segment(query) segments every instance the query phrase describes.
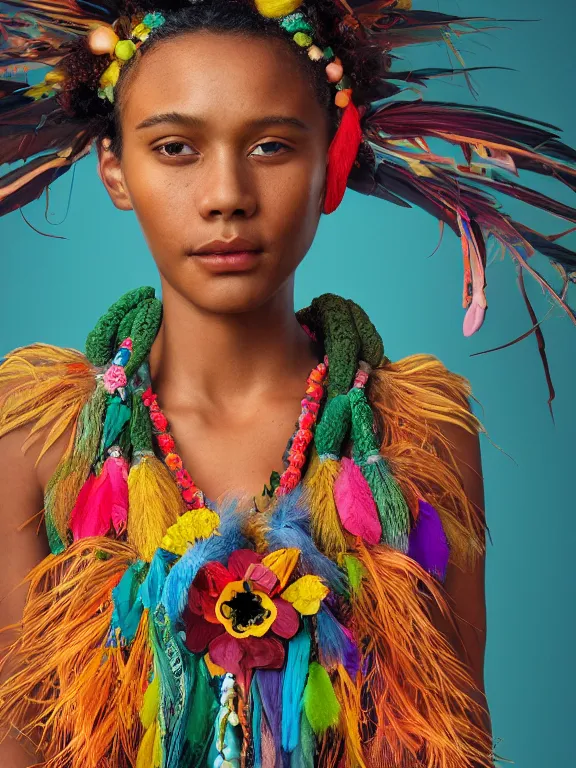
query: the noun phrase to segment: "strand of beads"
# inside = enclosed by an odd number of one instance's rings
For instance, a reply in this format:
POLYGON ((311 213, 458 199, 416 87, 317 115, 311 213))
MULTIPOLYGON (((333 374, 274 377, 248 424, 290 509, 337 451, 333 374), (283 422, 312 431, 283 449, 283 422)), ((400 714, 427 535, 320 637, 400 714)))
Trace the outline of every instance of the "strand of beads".
POLYGON ((149 386, 142 394, 142 401, 149 410, 151 421, 156 432, 156 438, 160 449, 163 455, 163 459, 166 465, 172 473, 188 509, 199 509, 205 506, 204 494, 196 485, 188 472, 183 466, 182 459, 175 449, 175 442, 169 431, 167 418, 163 414, 157 401, 157 396, 149 386))
POLYGON ((306 453, 313 436, 313 427, 316 422, 324 392, 324 384, 328 368, 328 357, 324 356, 324 362, 318 364, 311 372, 307 379, 308 386, 305 397, 301 400, 302 411, 298 420, 298 428, 293 438, 288 455, 288 465, 281 477, 279 484, 275 490, 275 495, 280 496, 289 492, 297 486, 301 479, 302 468, 306 461, 306 453))
MULTIPOLYGON (((328 359, 325 355, 324 361, 313 368, 308 377, 305 396, 301 402, 302 410, 298 420, 297 430, 292 437, 288 454, 288 465, 280 477, 279 483, 274 492, 277 497, 294 489, 300 481, 302 468, 306 462, 306 453, 313 437, 312 429, 316 421, 324 391, 324 383, 328 368, 328 359)), ((182 459, 176 450, 174 438, 169 431, 168 421, 157 402, 157 396, 150 386, 142 394, 142 402, 148 408, 155 435, 165 463, 173 475, 188 509, 199 509, 206 506, 206 500, 203 493, 194 482, 188 471, 184 468, 182 459)))

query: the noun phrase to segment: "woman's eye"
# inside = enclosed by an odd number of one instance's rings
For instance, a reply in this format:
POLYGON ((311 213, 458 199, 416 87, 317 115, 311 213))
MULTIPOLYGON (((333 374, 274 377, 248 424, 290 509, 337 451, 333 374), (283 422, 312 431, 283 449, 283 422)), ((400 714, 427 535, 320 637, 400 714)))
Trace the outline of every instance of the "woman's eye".
POLYGON ((278 141, 271 141, 267 142, 263 142, 257 146, 255 150, 250 154, 260 156, 272 156, 278 153, 279 150, 285 149, 289 149, 289 147, 283 143, 278 141))
POLYGON ((182 142, 169 142, 156 148, 160 153, 166 156, 172 157, 189 156, 196 153, 187 145, 182 142), (183 148, 189 150, 189 152, 182 152, 183 148))

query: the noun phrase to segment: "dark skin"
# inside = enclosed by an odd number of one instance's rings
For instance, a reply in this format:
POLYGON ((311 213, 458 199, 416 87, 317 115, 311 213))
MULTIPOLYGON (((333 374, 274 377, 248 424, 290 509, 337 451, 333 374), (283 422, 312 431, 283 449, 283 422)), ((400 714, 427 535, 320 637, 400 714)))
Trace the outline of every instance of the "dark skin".
POLYGON ((322 206, 329 131, 327 116, 287 44, 277 41, 190 32, 148 51, 126 82, 121 101, 124 144, 121 159, 103 148, 100 153, 99 172, 116 207, 135 211, 160 273, 165 318, 150 355, 151 374, 159 400, 172 426, 185 466, 192 467, 195 480, 211 499, 232 488, 245 488, 249 495, 260 494, 273 469, 281 467, 282 455, 298 416, 306 377, 320 357, 294 316, 294 271, 305 255, 315 235, 322 206), (235 236, 246 237, 264 250, 256 268, 241 273, 212 274, 189 252, 216 238, 228 239, 235 236), (183 115, 143 128, 137 126, 167 112, 183 115))
MULTIPOLYGON (((328 118, 289 47, 282 42, 203 32, 183 35, 152 48, 128 75, 120 98, 123 139, 122 158, 116 157, 105 140, 99 148, 99 174, 116 208, 135 211, 160 274, 164 311, 162 324, 150 354, 151 379, 186 467, 200 487, 212 499, 231 489, 244 489, 248 498, 260 494, 273 469, 281 469, 283 451, 299 414, 307 374, 322 357, 294 316, 294 274, 315 236, 323 201, 329 134, 328 118), (214 275, 189 253, 213 238, 245 237, 259 244, 263 255, 251 271, 214 275), (186 116, 146 127, 137 128, 142 122, 170 112, 186 116)), ((26 589, 14 587, 49 551, 44 528, 36 535, 37 523, 15 530, 42 508, 46 488, 70 437, 65 433, 35 466, 43 437, 24 455, 19 451, 28 429, 11 433, 0 441, 0 486, 7 487, 0 518, 0 535, 12 559, 0 582, 0 627, 21 619, 26 589)), ((468 667, 479 690, 475 696, 484 702, 483 672, 486 620, 484 593, 484 560, 479 559, 475 568, 466 574, 449 568, 446 590, 456 616, 457 634, 436 615, 435 620, 468 667)), ((446 426, 469 498, 483 511, 483 486, 478 438, 459 428, 446 426)), ((36 762, 20 744, 10 739, 0 745, 0 763, 25 768, 36 762)))

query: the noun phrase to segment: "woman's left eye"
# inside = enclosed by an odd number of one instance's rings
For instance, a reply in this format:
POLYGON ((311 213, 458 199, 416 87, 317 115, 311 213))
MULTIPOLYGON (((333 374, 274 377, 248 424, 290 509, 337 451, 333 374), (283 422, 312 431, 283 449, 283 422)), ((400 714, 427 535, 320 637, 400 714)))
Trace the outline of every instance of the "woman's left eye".
POLYGON ((278 153, 279 150, 288 149, 290 148, 282 142, 276 141, 261 142, 250 154, 258 156, 272 156, 278 153))

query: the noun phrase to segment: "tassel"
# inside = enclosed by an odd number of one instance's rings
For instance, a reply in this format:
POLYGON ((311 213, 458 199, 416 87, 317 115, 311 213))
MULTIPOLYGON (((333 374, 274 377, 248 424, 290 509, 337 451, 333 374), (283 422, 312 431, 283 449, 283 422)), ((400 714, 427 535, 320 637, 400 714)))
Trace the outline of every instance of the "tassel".
POLYGON ((314 733, 321 736, 331 727, 336 726, 339 720, 340 706, 335 694, 330 677, 325 669, 317 662, 312 662, 309 667, 308 680, 304 692, 304 711, 314 733))
POLYGON ((334 494, 337 510, 343 527, 351 534, 360 536, 369 544, 375 545, 381 541, 382 529, 377 510, 371 490, 359 467, 349 458, 343 457, 341 461, 341 470, 334 484, 334 494))
POLYGON ((414 526, 409 535, 409 541, 408 556, 417 561, 423 568, 443 582, 445 578, 450 551, 446 536, 437 510, 431 505, 419 498, 419 513, 414 526))
POLYGON ((92 536, 105 536, 109 531, 112 524, 118 536, 122 534, 126 528, 128 511, 128 462, 124 457, 117 455, 110 455, 104 464, 101 473, 97 476, 91 474, 81 490, 75 506, 71 514, 69 526, 73 534, 74 540, 92 536))
POLYGON ((186 511, 180 492, 167 467, 155 455, 135 453, 128 477, 129 511, 128 541, 145 561, 150 562, 163 537, 170 526, 177 522, 179 516, 186 511))
POLYGON ((340 123, 329 147, 326 181, 326 189, 323 212, 330 215, 340 204, 344 195, 349 175, 356 159, 362 138, 359 112, 351 99, 344 109, 341 118, 340 123))
POLYGON ((384 542, 402 552, 407 552, 408 545, 409 511, 406 501, 398 484, 395 480, 384 458, 378 454, 372 454, 361 465, 361 469, 373 494, 381 520, 384 542))
POLYGON ((297 745, 300 737, 300 724, 302 708, 302 698, 308 670, 311 644, 311 638, 309 632, 305 630, 300 632, 289 642, 287 658, 283 681, 282 696, 282 749, 288 753, 293 752, 297 745))
POLYGON ((336 560, 339 555, 347 550, 347 543, 341 525, 334 497, 334 484, 339 474, 341 465, 336 458, 321 458, 321 462, 317 471, 308 482, 308 487, 310 491, 310 519, 313 539, 329 559, 336 560))
POLYGON ((364 388, 354 387, 348 392, 352 413, 352 436, 354 443, 354 459, 359 466, 370 488, 377 507, 382 527, 383 542, 403 552, 407 552, 410 517, 408 505, 398 484, 392 474, 384 457, 380 455, 374 431, 374 419, 372 410, 367 400, 364 388))

